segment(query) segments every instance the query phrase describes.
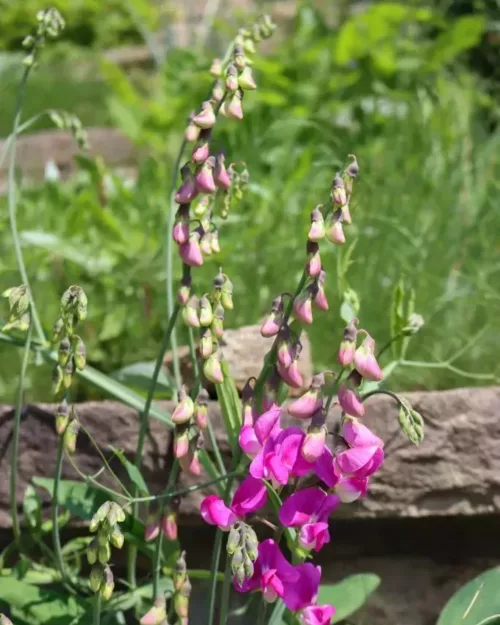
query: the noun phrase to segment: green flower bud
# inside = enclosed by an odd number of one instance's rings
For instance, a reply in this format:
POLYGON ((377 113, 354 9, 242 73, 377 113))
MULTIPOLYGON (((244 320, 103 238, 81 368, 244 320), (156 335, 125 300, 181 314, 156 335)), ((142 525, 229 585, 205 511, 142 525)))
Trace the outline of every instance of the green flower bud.
POLYGON ((55 323, 52 329, 52 334, 51 341, 53 345, 54 345, 60 342, 64 336, 65 328, 63 320, 60 317, 55 323))
POLYGON ((66 429, 67 425, 69 421, 69 407, 65 398, 58 407, 55 416, 55 428, 58 435, 62 435, 66 429))
POLYGON ((89 544, 87 548, 87 559, 90 565, 94 565, 97 561, 98 554, 98 550, 99 546, 97 540, 94 538, 89 544))
POLYGON ((254 573, 254 566, 253 562, 250 558, 246 558, 244 564, 244 570, 246 579, 248 579, 252 577, 254 573))
POLYGON ((410 404, 405 400, 401 400, 404 405, 400 409, 398 419, 401 428, 408 438, 413 444, 418 446, 423 441, 424 435, 424 422, 422 416, 412 408, 410 404))
POLYGON ((109 543, 104 544, 106 545, 101 545, 98 549, 98 559, 100 563, 105 564, 110 561, 111 555, 111 549, 109 543))
POLYGON ((98 592, 104 580, 104 567, 100 564, 94 564, 92 568, 89 576, 89 580, 90 586, 93 592, 98 592))
POLYGON ((233 301, 232 297, 233 293, 233 285, 229 278, 226 277, 224 284, 221 291, 221 301, 222 307, 226 310, 233 310, 233 301))
POLYGON ((210 301, 205 294, 200 300, 200 313, 199 317, 201 326, 206 327, 210 326, 213 320, 213 312, 212 307, 210 301))
POLYGON ((83 321, 87 315, 87 306, 88 302, 87 297, 82 288, 76 285, 73 285, 68 288, 61 298, 61 314, 63 318, 70 318, 74 316, 79 321, 83 321))
POLYGON ((186 553, 185 551, 182 551, 179 557, 176 562, 176 566, 174 574, 174 587, 177 593, 181 590, 187 578, 187 566, 185 557, 186 553))
POLYGON ((68 389, 71 387, 74 371, 75 370, 73 358, 70 358, 64 368, 63 373, 63 384, 66 389, 68 389))
POLYGON ((83 370, 86 365, 86 348, 84 343, 82 339, 77 335, 73 335, 72 340, 73 355, 76 368, 79 370, 83 370))
POLYGON ((80 427, 80 425, 78 421, 74 419, 67 426, 64 432, 64 445, 65 451, 69 454, 75 453, 76 449, 77 438, 80 427))
POLYGON ((100 590, 101 595, 106 601, 110 599, 113 593, 114 587, 114 579, 113 574, 110 567, 106 566, 104 569, 103 580, 100 590))
POLYGON ((240 586, 242 585, 246 578, 245 568, 243 564, 234 572, 234 575, 240 586))
POLYGON ((243 551, 241 547, 239 547, 234 551, 233 556, 231 562, 231 569, 234 575, 235 573, 236 575, 236 571, 241 567, 244 562, 245 559, 243 551))
POLYGON ((67 364, 70 358, 71 352, 71 344, 69 339, 66 337, 61 340, 59 345, 58 352, 58 362, 60 366, 64 368, 67 364))
POLYGON ((62 388, 63 384, 63 371, 60 366, 56 366, 53 371, 52 376, 52 393, 57 396, 60 392, 62 388))
POLYGON ((89 527, 90 532, 92 533, 96 532, 102 522, 107 518, 112 502, 108 501, 99 507, 99 508, 92 518, 89 527))
POLYGON ((230 531, 227 542, 227 553, 231 555, 235 554, 236 550, 240 547, 240 532, 238 526, 233 526, 230 531))
POLYGON ((28 309, 30 303, 28 290, 26 285, 21 285, 19 286, 10 288, 3 292, 2 297, 8 298, 10 311, 11 315, 18 318, 22 316, 28 309))
POLYGON ((107 517, 110 526, 114 526, 117 523, 121 523, 125 520, 126 516, 122 508, 119 504, 113 502, 110 504, 110 508, 107 517))
POLYGON ((114 527, 112 531, 110 538, 112 545, 118 549, 122 549, 124 542, 124 536, 120 529, 118 527, 114 527))
POLYGON ((97 539, 99 546, 103 546, 107 545, 110 539, 110 532, 106 520, 104 520, 100 527, 97 535, 97 539))

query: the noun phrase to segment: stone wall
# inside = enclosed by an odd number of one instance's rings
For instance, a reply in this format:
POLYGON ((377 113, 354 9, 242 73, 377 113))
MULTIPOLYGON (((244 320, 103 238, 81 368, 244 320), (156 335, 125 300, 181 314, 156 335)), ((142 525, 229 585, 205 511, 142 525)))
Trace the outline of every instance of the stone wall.
MULTIPOLYGON (((319 555, 326 581, 335 581, 350 573, 373 571, 382 576, 382 586, 356 619, 356 623, 370 625, 431 625, 443 604, 457 587, 489 566, 495 565, 500 557, 500 542, 498 538, 500 498, 500 387, 409 394, 408 398, 426 421, 426 438, 418 449, 408 443, 398 431, 396 407, 388 397, 376 397, 369 401, 366 422, 386 443, 387 461, 374 479, 367 497, 356 504, 341 507, 331 518, 332 543, 319 555)), ((33 475, 50 476, 54 470, 56 439, 53 427, 54 405, 25 406, 21 431, 18 499, 21 503, 25 486, 33 475)), ((133 456, 137 435, 138 416, 135 412, 115 402, 90 402, 78 406, 79 417, 105 450, 111 444, 122 448, 129 457, 133 456)), ((189 546, 191 566, 208 566, 213 532, 200 521, 198 507, 203 494, 198 491, 181 502, 181 535, 189 546)), ((158 422, 152 421, 144 456, 144 472, 153 493, 163 487, 167 477, 165 467, 171 434, 158 422)), ((10 452, 13 409, 4 405, 0 410, 0 492, 0 527, 5 538, 10 526, 8 508, 8 467, 10 452)), ((81 470, 91 474, 101 466, 91 445, 81 434, 75 459, 81 470)), ((208 408, 223 452, 228 452, 217 404, 213 401, 208 408)), ((77 478, 70 466, 63 471, 66 478, 77 478)), ((165 401, 163 408, 169 410, 173 406, 165 401)), ((339 418, 333 409, 330 420, 339 418)))

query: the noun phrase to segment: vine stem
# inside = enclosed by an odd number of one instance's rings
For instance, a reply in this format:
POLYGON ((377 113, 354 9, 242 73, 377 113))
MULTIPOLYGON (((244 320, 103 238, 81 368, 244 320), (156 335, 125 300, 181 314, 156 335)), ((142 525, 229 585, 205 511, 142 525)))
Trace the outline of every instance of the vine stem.
POLYGON ((35 329, 39 339, 44 344, 46 340, 34 301, 30 286, 21 246, 17 225, 16 210, 17 200, 15 174, 17 135, 19 131, 24 95, 27 82, 30 72, 32 66, 26 66, 23 73, 18 92, 12 134, 8 173, 8 204, 9 220, 16 259, 22 282, 27 288, 30 304, 30 312, 35 329))
POLYGON ((95 597, 93 611, 93 625, 100 625, 101 605, 101 596, 100 592, 96 592, 95 597))
MULTIPOLYGON (((153 567, 153 602, 158 596, 161 568, 161 560, 163 541, 163 531, 160 531, 157 540, 154 558, 153 567)), ((176 458, 173 462, 166 488, 165 489, 165 494, 168 494, 175 484, 176 482, 179 470, 179 460, 176 458)))
POLYGON ((230 595, 232 574, 231 567, 231 555, 227 553, 226 565, 226 569, 224 575, 221 600, 220 625, 226 625, 226 623, 230 606, 230 595))
POLYGON ((13 433, 10 482, 10 507, 12 522, 12 527, 15 541, 19 542, 20 531, 19 516, 18 516, 16 495, 17 487, 17 470, 19 447, 19 440, 24 389, 25 377, 29 360, 31 339, 32 335, 32 326, 30 322, 28 330, 24 349, 19 382, 17 394, 13 427, 13 433))
POLYGON ((53 525, 52 532, 53 544, 57 565, 63 581, 67 579, 60 540, 59 525, 59 487, 61 479, 64 456, 64 434, 61 434, 59 438, 55 475, 52 500, 52 519, 53 525))
MULTIPOLYGON (((140 472, 142 462, 142 457, 145 438, 147 432, 149 415, 158 379, 163 363, 166 352, 173 332, 180 308, 179 304, 176 304, 169 319, 163 338, 156 362, 144 409, 141 415, 137 445, 135 459, 135 465, 140 472)), ((131 587, 136 587, 136 576, 137 546, 133 544, 129 545, 127 569, 128 567, 128 581, 131 587)), ((134 518, 138 517, 138 502, 134 502, 132 512, 134 518)), ((137 488, 135 485, 132 491, 133 499, 137 494, 137 488)))
POLYGON ((211 580, 210 595, 208 625, 213 625, 215 614, 215 602, 216 604, 218 569, 222 545, 223 533, 218 527, 216 534, 213 547, 211 567, 211 580))

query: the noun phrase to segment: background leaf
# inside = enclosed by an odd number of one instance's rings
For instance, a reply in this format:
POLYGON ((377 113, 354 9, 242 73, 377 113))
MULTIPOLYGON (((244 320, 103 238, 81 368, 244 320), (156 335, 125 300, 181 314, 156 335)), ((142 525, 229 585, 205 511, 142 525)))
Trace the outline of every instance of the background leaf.
POLYGON ((378 575, 371 573, 364 573, 350 576, 338 583, 333 585, 321 585, 318 598, 318 604, 328 603, 334 606, 336 610, 331 622, 336 623, 345 619, 359 609, 364 604, 379 585, 381 581, 378 575))
MULTIPOLYGON (((97 510, 99 506, 109 499, 106 494, 86 484, 80 482, 68 480, 61 480, 59 490, 59 499, 60 505, 66 508, 75 516, 83 520, 89 521, 97 510)), ((52 496, 54 485, 54 480, 50 478, 34 477, 32 481, 35 485, 44 489, 52 496)))

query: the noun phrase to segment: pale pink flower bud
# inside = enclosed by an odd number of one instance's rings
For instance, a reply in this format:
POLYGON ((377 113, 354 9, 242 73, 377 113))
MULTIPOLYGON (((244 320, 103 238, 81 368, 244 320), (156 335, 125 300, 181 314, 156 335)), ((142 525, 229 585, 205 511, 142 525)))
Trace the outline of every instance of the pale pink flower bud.
POLYGON ((186 128, 185 132, 184 137, 187 142, 193 142, 197 140, 199 136, 200 132, 200 128, 193 123, 191 121, 186 128))
POLYGON ((239 75, 238 80, 239 87, 244 90, 253 90, 257 88, 257 86, 253 77, 251 68, 247 66, 243 70, 241 74, 239 75))
POLYGON ((189 452, 183 456, 179 459, 179 463, 182 471, 187 474, 197 476, 201 475, 201 466, 197 452, 189 452))
POLYGON ((221 113, 222 113, 227 117, 232 119, 241 120, 243 119, 242 97, 243 93, 240 89, 233 94, 231 98, 225 101, 221 109, 221 113))
POLYGON ((177 192, 175 196, 175 201, 179 204, 188 204, 197 196, 198 192, 196 187, 195 180, 190 169, 188 165, 184 165, 181 170, 181 174, 183 182, 177 192))
POLYGON ((196 189, 201 193, 207 193, 209 194, 214 192, 216 188, 213 176, 214 160, 210 156, 198 169, 195 175, 195 179, 196 189))
POLYGON ((176 214, 173 228, 172 232, 172 236, 175 243, 179 245, 187 242, 189 238, 189 208, 185 205, 181 205, 178 210, 176 214))
POLYGON ((198 312, 199 308, 199 300, 197 296, 193 295, 188 301, 182 312, 183 319, 187 326, 193 328, 199 328, 200 324, 198 312))
POLYGON ((305 460, 311 463, 316 462, 322 455, 325 448, 327 432, 327 429, 324 425, 320 426, 311 425, 308 429, 308 431, 302 446, 301 453, 305 460))
POLYGON ((241 71, 245 68, 246 64, 246 60, 244 52, 243 47, 241 43, 237 43, 234 48, 233 55, 233 62, 237 69, 241 71))
POLYGON ((201 388, 196 398, 194 409, 194 419, 197 426, 202 430, 206 429, 208 425, 208 402, 209 396, 207 391, 203 388, 201 388))
POLYGON ((178 424, 182 424, 186 423, 190 420, 194 413, 194 403, 186 391, 185 386, 182 386, 178 394, 178 401, 177 405, 172 414, 172 419, 173 423, 178 424))
POLYGON ((346 204, 347 200, 344 182, 342 178, 338 172, 337 172, 334 178, 332 185, 331 198, 334 203, 342 208, 346 204))
POLYGON ((274 336, 278 333, 283 322, 283 308, 282 297, 280 296, 273 300, 270 313, 265 319, 261 327, 261 335, 264 337, 270 337, 274 336))
POLYGON ((356 343, 357 331, 356 326, 358 322, 358 318, 353 318, 345 328, 343 334, 343 339, 340 346, 337 358, 339 364, 343 367, 347 367, 353 362, 356 349, 356 343))
POLYGON ((146 542, 150 542, 156 539, 160 532, 160 522, 156 519, 152 519, 146 522, 144 530, 144 539, 146 542))
POLYGON ((322 409, 323 405, 322 382, 324 382, 323 376, 314 376, 311 386, 308 391, 299 398, 292 402, 288 407, 288 411, 291 416, 302 419, 311 419, 316 413, 322 409))
POLYGON ((288 368, 283 367, 280 363, 277 363, 277 369, 280 376, 283 381, 289 386, 293 388, 301 388, 303 385, 303 380, 298 367, 297 361, 294 360, 288 368))
POLYGON ((338 391, 338 400, 342 410, 347 414, 356 417, 363 417, 365 413, 365 409, 358 391, 349 384, 341 384, 338 391))
POLYGON ((333 244, 340 245, 345 243, 345 236, 343 230, 341 218, 342 213, 338 211, 329 213, 326 219, 326 236, 329 241, 333 244))
POLYGON ((173 541, 177 540, 178 530, 176 516, 175 512, 170 511, 162 516, 161 523, 161 529, 164 535, 168 540, 173 541))
POLYGON ((203 263, 203 258, 199 242, 200 238, 199 233, 195 232, 190 235, 190 236, 188 241, 179 246, 179 250, 180 256, 184 263, 190 266, 201 266, 203 263))
POLYGON ((216 118, 212 104, 209 100, 202 103, 201 111, 193 118, 193 123, 203 129, 211 129, 215 124, 216 118))
POLYGON ((224 377, 221 366, 220 360, 217 353, 211 355, 205 362, 203 366, 203 371, 206 378, 212 383, 216 384, 223 383, 224 377))
POLYGON ((308 240, 318 242, 325 237, 325 224, 323 216, 321 210, 321 205, 318 205, 311 213, 310 220, 311 218, 311 224, 310 229, 308 235, 308 240))
POLYGON ((293 313, 296 319, 300 322, 306 324, 311 324, 313 320, 312 309, 311 295, 310 290, 306 289, 294 299, 293 308, 293 313))
POLYGON ((213 351, 213 339, 212 334, 209 328, 205 328, 200 339, 200 348, 199 346, 201 356, 205 360, 209 358, 213 351))
POLYGON ((328 303, 324 289, 324 285, 326 274, 324 270, 321 270, 314 286, 313 293, 314 297, 313 301, 315 306, 321 310, 326 311, 329 309, 328 303))
POLYGON ((189 448, 189 440, 188 431, 187 427, 176 427, 174 434, 174 444, 173 446, 174 456, 179 459, 183 457, 188 454, 189 448))
POLYGON ((212 306, 208 297, 205 294, 200 300, 200 324, 205 327, 210 326, 213 320, 213 311, 212 306))
POLYGON ((153 606, 140 620, 140 625, 163 625, 167 618, 166 607, 166 602, 164 597, 159 597, 161 598, 156 599, 153 606))
POLYGON ((214 175, 214 180, 217 187, 221 189, 226 190, 230 188, 231 182, 230 178, 224 163, 225 157, 223 153, 216 154, 216 157, 214 175))
POLYGON ((218 58, 215 58, 212 62, 210 69, 210 74, 216 78, 222 76, 223 69, 222 60, 218 58))
POLYGON ((218 79, 215 83, 213 87, 211 96, 213 101, 217 102, 215 103, 220 103, 224 96, 225 91, 223 79, 218 79))
POLYGON ((319 250, 319 246, 317 242, 309 241, 308 240, 306 249, 308 257, 307 265, 306 266, 307 272, 310 277, 314 277, 318 276, 322 268, 320 254, 319 250))
POLYGON ((277 357, 278 361, 283 367, 287 368, 291 365, 292 359, 292 346, 289 337, 289 333, 287 328, 285 328, 285 331, 281 332, 277 345, 277 357))
POLYGON ((204 163, 210 155, 209 141, 200 141, 194 146, 192 153, 192 159, 195 163, 200 164, 204 163))
POLYGON ((343 215, 342 221, 347 224, 351 224, 352 223, 352 219, 349 208, 349 204, 346 204, 346 205, 342 207, 342 211, 343 215))
POLYGON ((234 64, 230 63, 227 69, 226 76, 226 89, 234 93, 238 88, 238 71, 234 64))
POLYGON ((221 304, 218 304, 215 309, 214 314, 214 319, 212 323, 211 329, 212 333, 216 339, 220 340, 223 336, 223 326, 225 313, 224 309, 221 304))
POLYGON ((356 351, 354 357, 354 365, 358 372, 365 378, 372 381, 378 381, 382 380, 384 376, 383 372, 378 364, 374 354, 375 346, 375 342, 371 336, 367 335, 364 341, 356 351))

